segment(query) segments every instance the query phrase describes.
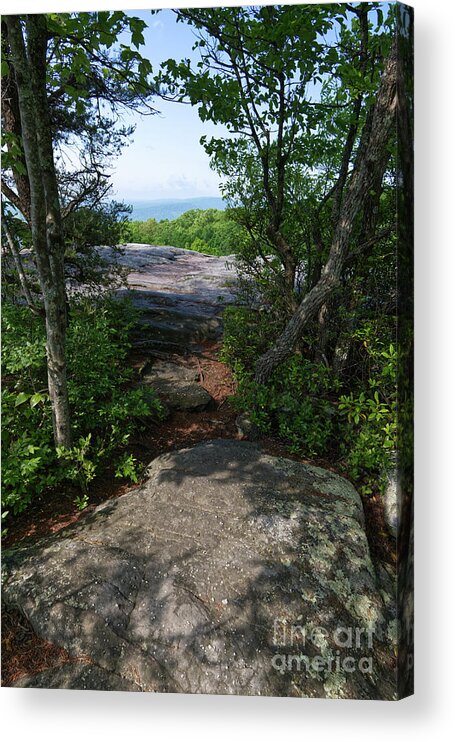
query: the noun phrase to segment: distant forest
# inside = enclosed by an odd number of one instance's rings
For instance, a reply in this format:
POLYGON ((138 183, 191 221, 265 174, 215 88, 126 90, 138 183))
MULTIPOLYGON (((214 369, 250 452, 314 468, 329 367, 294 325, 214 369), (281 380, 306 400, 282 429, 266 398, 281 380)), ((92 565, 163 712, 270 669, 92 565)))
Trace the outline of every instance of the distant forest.
POLYGON ((125 223, 123 234, 124 242, 132 242, 159 245, 168 245, 215 255, 227 255, 236 253, 246 236, 245 230, 235 221, 228 212, 215 209, 204 210, 194 209, 186 212, 174 220, 161 220, 149 219, 145 221, 133 221, 125 223))

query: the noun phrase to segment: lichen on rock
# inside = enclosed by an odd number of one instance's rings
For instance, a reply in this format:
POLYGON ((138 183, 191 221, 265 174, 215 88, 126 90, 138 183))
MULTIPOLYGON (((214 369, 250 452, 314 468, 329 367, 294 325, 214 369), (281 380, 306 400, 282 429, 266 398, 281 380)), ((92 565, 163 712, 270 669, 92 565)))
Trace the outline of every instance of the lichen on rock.
MULTIPOLYGON (((66 687, 120 687, 135 690, 341 698, 394 698, 395 690, 390 663, 395 636, 369 554, 360 499, 350 483, 325 470, 263 454, 253 443, 218 439, 160 456, 149 465, 147 482, 114 501, 107 502, 69 528, 34 545, 5 552, 3 600, 24 612, 38 635, 66 649, 72 656, 86 655, 98 670, 79 672, 63 667, 50 682, 66 687)), ((36 677, 36 685, 47 681, 36 677)))

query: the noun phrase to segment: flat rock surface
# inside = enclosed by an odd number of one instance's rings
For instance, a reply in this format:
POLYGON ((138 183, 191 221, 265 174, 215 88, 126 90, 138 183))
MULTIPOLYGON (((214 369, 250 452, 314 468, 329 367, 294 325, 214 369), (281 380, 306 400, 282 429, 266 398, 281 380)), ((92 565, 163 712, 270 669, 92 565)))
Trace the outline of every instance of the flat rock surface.
POLYGON ((141 375, 144 382, 153 383, 158 379, 163 381, 191 383, 197 381, 199 377, 199 372, 195 369, 175 363, 166 361, 156 361, 146 365, 143 369, 141 375))
MULTIPOLYGON (((216 340, 221 336, 223 308, 236 301, 236 272, 234 268, 234 256, 218 257, 178 248, 130 243, 125 246, 124 253, 117 261, 129 270, 128 291, 135 306, 141 310, 141 318, 136 340, 136 344, 141 347, 181 353, 206 340, 216 340)), ((106 260, 111 260, 112 250, 107 247, 100 247, 97 252, 106 260)))
MULTIPOLYGON (((3 554, 3 600, 24 612, 38 635, 66 649, 71 655, 90 657, 91 666, 66 665, 53 672, 52 682, 59 687, 97 687, 152 691, 349 698, 393 698, 393 624, 370 559, 360 498, 349 482, 325 470, 262 454, 253 443, 217 440, 160 456, 151 463, 146 483, 117 499, 107 502, 73 526, 35 545, 18 547, 3 554)), ((43 680, 37 677, 21 682, 33 686, 43 680)))

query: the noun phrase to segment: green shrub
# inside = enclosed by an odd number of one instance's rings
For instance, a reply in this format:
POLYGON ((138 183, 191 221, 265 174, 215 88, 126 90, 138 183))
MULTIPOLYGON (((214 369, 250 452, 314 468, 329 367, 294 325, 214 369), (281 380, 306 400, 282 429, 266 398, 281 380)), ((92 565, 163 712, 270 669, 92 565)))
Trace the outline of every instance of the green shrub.
POLYGON ((64 261, 66 282, 73 294, 77 291, 87 295, 91 293, 94 297, 100 294, 100 288, 112 289, 126 284, 127 270, 120 260, 123 250, 121 246, 123 232, 131 209, 121 203, 103 200, 95 205, 89 206, 79 206, 66 217, 63 224, 65 245, 64 261), (108 261, 96 248, 98 246, 110 246, 111 248, 108 261))
POLYGON ((254 380, 251 373, 247 371, 238 363, 234 370, 238 384, 236 404, 240 409, 248 411, 252 421, 261 432, 275 431, 281 437, 287 441, 290 451, 308 456, 318 456, 325 455, 330 447, 336 431, 339 417, 335 400, 330 396, 339 385, 325 366, 307 361, 300 355, 295 355, 282 364, 276 369, 267 385, 258 385, 254 380))
POLYGON ((397 362, 397 353, 395 344, 391 343, 387 346, 384 341, 376 337, 370 323, 365 323, 354 335, 355 339, 360 341, 369 362, 368 387, 339 397, 339 410, 346 421, 345 432, 342 448, 345 455, 348 471, 353 478, 363 480, 363 492, 368 495, 376 488, 382 489, 385 481, 385 474, 390 465, 392 454, 397 449, 397 389, 396 384, 397 362))
POLYGON ((349 389, 343 388, 343 381, 335 376, 333 370, 325 365, 312 362, 299 354, 294 355, 276 369, 265 386, 254 382, 254 367, 257 359, 270 345, 270 338, 276 336, 277 330, 269 313, 255 311, 246 306, 226 309, 223 359, 230 364, 237 382, 237 389, 234 402, 238 409, 247 411, 252 422, 262 433, 275 433, 285 440, 290 451, 313 457, 330 457, 340 463, 365 495, 382 488, 393 453, 396 449, 397 425, 396 372, 397 358, 395 345, 387 341, 387 332, 381 333, 371 321, 366 321, 351 335, 356 347, 357 367, 361 372, 357 378, 349 378, 349 389))
POLYGON ((224 332, 221 359, 233 368, 239 364, 246 371, 253 371, 256 360, 269 346, 270 340, 282 327, 282 321, 269 312, 251 308, 251 306, 229 306, 224 310, 223 319, 224 332))
POLYGON ((14 515, 23 511, 35 496, 64 481, 73 481, 80 489, 79 507, 87 503, 88 484, 108 462, 113 461, 121 475, 137 480, 137 473, 133 459, 124 452, 132 433, 148 421, 161 419, 163 412, 161 404, 149 389, 130 388, 132 372, 125 363, 130 346, 130 330, 136 319, 130 304, 105 297, 95 302, 84 300, 71 303, 67 336, 67 362, 69 394, 75 444, 69 449, 54 450, 51 411, 47 390, 44 322, 26 308, 5 303, 3 309, 3 368, 2 413, 3 483, 2 502, 3 512, 14 515))
POLYGON ((10 391, 5 384, 2 393, 2 514, 5 518, 9 511, 14 514, 22 512, 30 502, 34 493, 57 482, 56 476, 59 472, 55 471, 56 455, 52 443, 52 426, 49 405, 45 403, 32 407, 30 403, 32 397, 24 392, 10 391))

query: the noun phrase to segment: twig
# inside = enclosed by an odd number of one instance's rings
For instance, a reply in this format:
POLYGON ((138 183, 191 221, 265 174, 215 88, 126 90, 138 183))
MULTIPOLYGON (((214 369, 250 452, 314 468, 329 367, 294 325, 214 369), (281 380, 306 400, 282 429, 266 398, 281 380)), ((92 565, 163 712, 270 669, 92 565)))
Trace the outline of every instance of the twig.
POLYGON ((199 374, 199 383, 202 383, 204 380, 204 374, 199 360, 196 356, 196 361, 199 374))

